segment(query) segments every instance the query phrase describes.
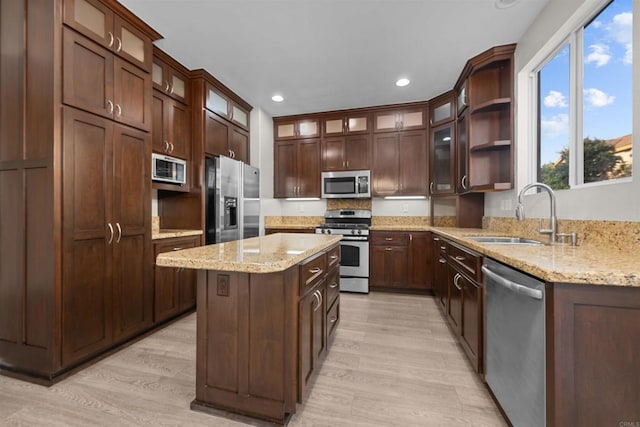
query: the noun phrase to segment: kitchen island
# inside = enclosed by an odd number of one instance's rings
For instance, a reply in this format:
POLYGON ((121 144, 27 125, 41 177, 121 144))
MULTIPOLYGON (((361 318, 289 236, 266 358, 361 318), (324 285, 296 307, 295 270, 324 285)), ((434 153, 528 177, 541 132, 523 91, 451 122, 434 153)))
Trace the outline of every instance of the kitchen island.
POLYGON ((308 393, 308 387, 325 355, 339 321, 339 236, 289 234, 282 233, 161 254, 157 257, 157 266, 197 269, 197 329, 196 396, 190 407, 195 410, 216 413, 220 410, 285 424, 308 393))

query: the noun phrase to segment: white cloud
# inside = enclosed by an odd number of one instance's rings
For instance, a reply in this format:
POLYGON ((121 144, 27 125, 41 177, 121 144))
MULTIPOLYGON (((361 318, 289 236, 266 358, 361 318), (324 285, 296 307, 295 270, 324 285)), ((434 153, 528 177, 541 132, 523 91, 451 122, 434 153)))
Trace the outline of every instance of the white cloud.
POLYGON ((559 114, 555 115, 549 119, 542 118, 541 123, 541 131, 543 136, 548 137, 552 137, 568 133, 569 123, 569 118, 568 114, 559 114))
POLYGON ((596 67, 601 67, 607 64, 611 58, 609 46, 604 44, 596 44, 588 46, 591 51, 587 56, 585 60, 586 63, 595 63, 596 67))
POLYGON ((602 23, 601 21, 595 20, 597 21, 593 21, 591 25, 593 25, 593 27, 597 29, 601 28, 603 24, 602 23))
POLYGON ((610 38, 614 40, 625 47, 625 54, 622 60, 625 64, 632 64, 632 51, 633 33, 632 35, 633 17, 632 12, 624 12, 614 16, 610 23, 606 26, 606 30, 610 38))
POLYGON ((633 56, 632 51, 632 43, 627 43, 625 46, 625 55, 623 58, 623 63, 628 64, 632 64, 632 60, 633 56))
POLYGON ((548 95, 544 97, 544 106, 549 108, 558 107, 567 107, 566 97, 562 93, 558 91, 550 90, 548 95))
POLYGON ((613 103, 615 99, 615 96, 611 96, 600 90, 595 88, 585 88, 584 91, 584 96, 585 102, 594 107, 603 107, 613 103))

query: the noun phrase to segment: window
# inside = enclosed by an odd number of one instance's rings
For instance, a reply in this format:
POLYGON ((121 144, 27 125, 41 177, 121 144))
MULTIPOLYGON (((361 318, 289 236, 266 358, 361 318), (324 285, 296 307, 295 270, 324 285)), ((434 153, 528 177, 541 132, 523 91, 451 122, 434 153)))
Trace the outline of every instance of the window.
POLYGON ((535 74, 537 81, 538 124, 537 128, 538 150, 537 162, 538 180, 558 189, 632 176, 632 0, 612 0, 589 21, 574 31, 562 45, 540 66, 535 74))

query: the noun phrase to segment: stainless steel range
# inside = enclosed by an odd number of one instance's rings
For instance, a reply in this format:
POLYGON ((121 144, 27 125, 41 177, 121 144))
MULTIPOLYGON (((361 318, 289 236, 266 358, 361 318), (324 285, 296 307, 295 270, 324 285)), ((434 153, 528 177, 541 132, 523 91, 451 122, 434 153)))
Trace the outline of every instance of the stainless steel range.
POLYGON ((363 293, 369 293, 369 230, 371 223, 371 210, 330 210, 325 213, 325 223, 315 229, 316 234, 333 234, 342 235, 344 239, 340 240, 341 254, 340 279, 340 291, 345 291, 363 293))

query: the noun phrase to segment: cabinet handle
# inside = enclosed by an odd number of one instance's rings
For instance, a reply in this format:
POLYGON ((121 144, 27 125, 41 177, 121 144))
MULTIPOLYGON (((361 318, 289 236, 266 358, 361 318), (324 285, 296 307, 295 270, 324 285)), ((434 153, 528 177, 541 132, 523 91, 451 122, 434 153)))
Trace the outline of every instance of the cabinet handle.
POLYGON ((445 264, 446 262, 447 261, 443 258, 439 258, 438 262, 442 264, 445 264))
POLYGON ((346 161, 346 167, 349 167, 349 161, 346 161))
POLYGON ((455 259, 458 261, 464 261, 466 258, 463 256, 455 256, 455 259))
POLYGON ((412 241, 413 240, 412 235, 412 233, 410 233, 409 237, 410 235, 410 241, 412 241))
POLYGON ((112 32, 108 32, 109 41, 108 44, 108 48, 109 48, 113 47, 114 41, 114 36, 112 32))
POLYGON ((313 310, 314 312, 318 310, 318 309, 321 305, 321 296, 319 296, 319 291, 315 291, 314 294, 313 294, 316 299, 318 303, 317 305, 313 310))
POLYGON ((329 288, 334 289, 338 287, 338 284, 335 282, 334 282, 330 284, 329 287, 329 288))
POLYGON ((164 140, 164 148, 165 146, 164 150, 166 154, 167 153, 169 152, 169 142, 166 140, 164 140))
POLYGON ((433 124, 433 120, 431 117, 429 121, 430 126, 434 125, 433 124))
POLYGON ((169 92, 169 90, 170 86, 168 81, 165 81, 165 92, 169 92))
POLYGON ((108 223, 108 227, 110 232, 110 236, 108 242, 109 246, 112 243, 114 235, 114 231, 113 227, 111 223, 108 223))
POLYGON ((440 238, 436 237, 433 237, 433 241, 440 241, 440 238))
POLYGON ((175 247, 171 250, 175 251, 179 251, 185 249, 181 247, 175 247))
POLYGON ((467 175, 464 175, 461 180, 461 184, 462 188, 466 190, 467 189, 467 185, 466 183, 467 179, 467 175))
POLYGON ((329 258, 332 260, 334 260, 338 258, 338 256, 336 255, 331 255, 329 258))
POLYGON ((336 322, 337 321, 337 317, 331 317, 330 319, 330 323, 332 324, 336 322))
POLYGON ((392 248, 388 247, 387 248, 386 246, 385 251, 392 251, 392 248))
POLYGON ((119 53, 122 49, 122 40, 118 37, 116 37, 117 46, 116 47, 116 52, 119 53))
POLYGON ((116 109, 116 117, 121 117, 122 113, 122 110, 120 105, 116 103, 115 105, 116 109))
POLYGON ((440 248, 441 250, 445 250, 446 248, 446 246, 445 245, 441 245, 440 248))
POLYGON ((318 267, 316 267, 309 270, 309 272, 313 274, 314 274, 318 273, 322 271, 322 269, 318 267))
POLYGON ((107 103, 107 112, 109 115, 113 114, 114 110, 114 105, 112 101, 110 100, 108 100, 107 103))
POLYGON ((116 225, 118 232, 118 236, 116 242, 116 243, 120 243, 120 242, 122 235, 122 229, 119 223, 116 223, 116 225))
POLYGON ((434 191, 434 185, 433 181, 432 181, 429 186, 430 192, 433 193, 434 191))
POLYGON ((460 291, 462 290, 462 286, 459 285, 458 282, 461 277, 459 273, 456 273, 455 277, 454 275, 454 286, 460 291))
POLYGON ((171 142, 169 142, 170 148, 170 153, 173 153, 174 149, 174 144, 171 142))
POLYGON ((232 158, 235 159, 236 157, 235 151, 234 150, 230 151, 232 152, 232 158))
POLYGON ((174 89, 173 85, 170 85, 169 88, 169 94, 172 95, 174 94, 174 89))
POLYGON ((392 237, 388 237, 384 239, 387 241, 391 241, 394 239, 392 237))

